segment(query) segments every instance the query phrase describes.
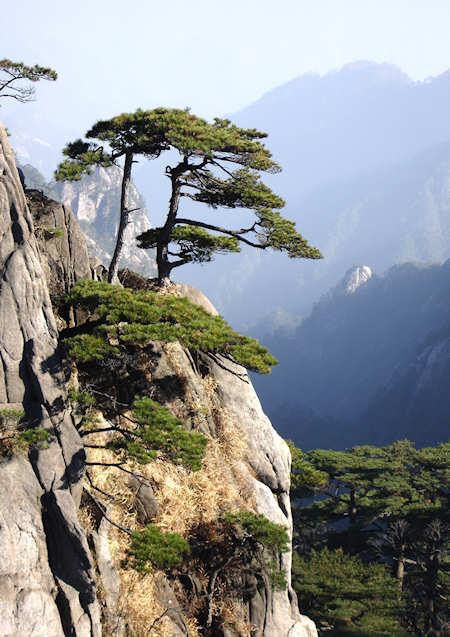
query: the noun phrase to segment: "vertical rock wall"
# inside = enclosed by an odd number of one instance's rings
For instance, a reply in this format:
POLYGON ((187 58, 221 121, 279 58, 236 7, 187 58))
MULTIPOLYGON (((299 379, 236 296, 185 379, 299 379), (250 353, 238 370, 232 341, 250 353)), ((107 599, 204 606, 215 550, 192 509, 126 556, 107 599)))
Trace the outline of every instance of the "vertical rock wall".
POLYGON ((90 554, 84 533, 77 520, 77 504, 79 500, 84 463, 84 451, 66 406, 60 363, 57 352, 57 330, 31 219, 5 128, 0 128, 0 409, 23 407, 28 425, 42 427, 50 433, 50 443, 47 448, 33 452, 28 459, 26 454, 0 458, 0 552, 3 557, 0 566, 0 632, 2 636, 53 637, 88 637, 101 635, 100 615, 95 592, 90 554))
MULTIPOLYGON (((231 369, 232 373, 211 362, 211 372, 217 384, 217 392, 222 408, 231 414, 249 445, 247 456, 249 474, 253 479, 256 507, 257 511, 276 523, 287 527, 292 536, 292 518, 289 494, 291 457, 289 449, 284 441, 277 433, 263 411, 256 393, 244 369, 227 361, 225 366, 231 369)), ((296 596, 291 587, 291 571, 292 551, 282 555, 282 564, 288 580, 288 589, 284 591, 273 591, 270 585, 266 586, 263 592, 258 592, 250 603, 250 621, 259 628, 257 635, 263 637, 317 637, 315 625, 308 617, 299 614, 296 596)))
MULTIPOLYGON (((150 374, 150 383, 144 390, 177 412, 191 402, 205 406, 205 413, 212 414, 219 412, 225 413, 239 433, 239 438, 245 442, 246 449, 241 468, 241 475, 249 486, 256 511, 264 515, 273 522, 286 527, 292 535, 292 518, 289 494, 291 456, 287 445, 277 433, 263 411, 258 398, 245 369, 224 359, 219 365, 206 356, 202 358, 203 373, 213 380, 214 393, 205 393, 200 376, 193 366, 189 354, 181 347, 171 343, 169 356, 164 348, 155 347, 157 364, 150 374), (174 399, 173 380, 176 376, 184 380, 178 397, 174 399)), ((291 568, 292 552, 281 555, 282 564, 288 583, 288 590, 274 591, 269 581, 265 581, 248 603, 246 613, 249 623, 254 626, 254 637, 318 637, 314 621, 299 613, 296 596, 291 587, 291 568)), ((201 424, 196 427, 213 437, 217 435, 214 417, 205 415, 201 424)), ((211 303, 200 292, 189 290, 189 298, 209 311, 211 303)), ((188 421, 188 412, 182 419, 188 421)))

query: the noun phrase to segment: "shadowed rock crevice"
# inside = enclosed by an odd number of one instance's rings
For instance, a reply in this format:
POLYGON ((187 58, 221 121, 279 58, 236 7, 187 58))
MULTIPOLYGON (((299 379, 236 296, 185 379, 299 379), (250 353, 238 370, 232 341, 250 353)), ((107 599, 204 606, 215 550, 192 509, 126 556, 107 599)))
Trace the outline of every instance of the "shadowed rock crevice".
POLYGON ((82 608, 87 612, 89 607, 95 600, 95 587, 93 582, 87 575, 90 569, 91 564, 81 540, 79 529, 70 525, 58 503, 57 497, 53 491, 48 491, 41 497, 42 509, 42 517, 46 540, 50 567, 54 576, 61 582, 66 584, 77 591, 82 608))
POLYGON ((16 207, 14 203, 12 203, 10 209, 11 220, 12 224, 11 226, 11 230, 15 243, 19 244, 23 243, 24 239, 24 234, 21 226, 19 220, 19 216, 16 207))

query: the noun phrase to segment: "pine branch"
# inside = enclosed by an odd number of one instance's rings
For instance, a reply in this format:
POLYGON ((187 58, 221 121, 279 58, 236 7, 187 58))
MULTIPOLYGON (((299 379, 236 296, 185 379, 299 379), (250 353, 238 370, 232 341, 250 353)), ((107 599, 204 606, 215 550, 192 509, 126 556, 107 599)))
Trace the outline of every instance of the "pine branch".
POLYGON ((256 248, 265 249, 269 246, 267 245, 255 243, 244 237, 241 235, 252 231, 252 228, 248 229, 243 229, 236 231, 230 230, 217 226, 194 220, 182 218, 177 218, 176 223, 194 226, 218 232, 234 237, 240 241, 246 244, 256 248))

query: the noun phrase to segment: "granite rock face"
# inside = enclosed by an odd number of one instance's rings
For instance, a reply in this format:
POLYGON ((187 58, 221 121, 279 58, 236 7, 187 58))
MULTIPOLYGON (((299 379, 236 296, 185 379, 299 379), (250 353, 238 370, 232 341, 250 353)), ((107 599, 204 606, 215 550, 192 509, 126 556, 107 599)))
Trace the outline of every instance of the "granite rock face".
POLYGON ((44 270, 51 298, 57 298, 67 293, 77 280, 88 278, 92 278, 91 265, 84 234, 69 207, 48 198, 40 191, 26 189, 25 192, 28 205, 33 218, 34 230, 38 243, 41 257, 41 263, 44 270))
POLYGON ((5 130, 0 128, 0 359, 0 402, 3 409, 22 404, 27 422, 49 431, 50 442, 47 448, 30 452, 30 457, 2 457, 0 465, 1 522, 0 529, 0 551, 9 558, 3 562, 1 582, 0 625, 5 637, 25 635, 93 637, 101 634, 100 615, 92 569, 92 561, 86 538, 77 518, 77 507, 81 493, 84 461, 84 451, 66 404, 57 346, 57 330, 31 217, 5 130))
MULTIPOLYGON (((90 255, 98 258, 104 262, 109 262, 114 248, 114 239, 116 234, 118 222, 118 204, 120 200, 121 178, 121 169, 114 166, 108 169, 100 168, 96 169, 91 175, 86 175, 78 182, 67 182, 52 184, 53 188, 61 202, 66 206, 70 207, 87 236, 90 255)), ((124 250, 120 264, 121 268, 126 267, 149 276, 154 276, 156 271, 155 261, 152 251, 139 249, 136 244, 135 237, 150 228, 150 223, 144 200, 132 182, 129 193, 129 206, 133 211, 130 216, 130 222, 125 232, 124 245, 124 250)))
MULTIPOLYGON (((231 367, 231 372, 211 361, 211 373, 217 384, 217 394, 222 407, 227 413, 231 414, 248 443, 247 461, 249 478, 253 481, 256 510, 274 522, 289 528, 292 534, 292 519, 289 495, 291 458, 289 449, 284 441, 277 433, 262 409, 255 391, 244 369, 227 361, 225 367, 231 367)), ((285 591, 273 591, 270 585, 266 585, 264 592, 258 592, 249 604, 249 620, 258 627, 255 635, 263 637, 315 637, 317 633, 314 623, 308 618, 299 614, 296 596, 290 585, 292 552, 282 554, 282 565, 287 577, 289 588, 285 591)))
MULTIPOLYGON (((158 364, 152 375, 152 383, 159 388, 158 399, 176 409, 176 400, 186 403, 188 396, 199 404, 211 406, 204 416, 204 423, 196 426, 213 437, 218 434, 214 419, 209 414, 219 411, 226 414, 237 428, 242 439, 246 441, 247 450, 241 467, 244 479, 249 483, 256 511, 264 515, 272 521, 286 527, 292 532, 292 521, 289 495, 291 454, 285 442, 277 433, 262 409, 260 402, 244 368, 224 360, 217 363, 205 356, 202 360, 202 373, 214 380, 215 393, 206 397, 198 375, 193 369, 189 356, 183 348, 172 346, 169 358, 163 350, 158 352, 158 364), (168 389, 175 372, 184 378, 183 390, 184 394, 174 401, 172 391, 168 389)), ((288 589, 284 591, 273 591, 269 581, 264 581, 264 587, 248 602, 247 615, 248 621, 255 626, 255 637, 317 637, 315 623, 299 613, 296 596, 290 585, 292 552, 281 555, 282 565, 288 581, 288 589)), ((198 290, 196 302, 205 307, 210 303, 198 290)))

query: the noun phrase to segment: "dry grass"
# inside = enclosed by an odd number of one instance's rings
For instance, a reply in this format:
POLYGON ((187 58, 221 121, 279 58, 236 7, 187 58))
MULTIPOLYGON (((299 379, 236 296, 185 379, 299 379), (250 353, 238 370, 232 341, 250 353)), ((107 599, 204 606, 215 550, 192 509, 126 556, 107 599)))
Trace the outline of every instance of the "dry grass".
POLYGON ((221 598, 215 603, 214 608, 215 614, 221 617, 225 623, 232 627, 235 632, 241 637, 252 637, 253 633, 254 627, 249 621, 242 605, 238 601, 222 598, 221 598))
POLYGON ((212 402, 215 398, 216 392, 218 386, 216 381, 213 376, 208 374, 208 375, 199 379, 206 395, 212 402))
POLYGON ((119 611, 128 621, 135 637, 146 637, 150 635, 157 637, 173 637, 173 625, 169 618, 164 615, 165 610, 158 601, 155 586, 156 573, 151 573, 144 575, 131 570, 122 570, 120 574, 122 587, 119 605, 119 611))
MULTIPOLYGON (((237 428, 228 413, 216 410, 214 414, 218 437, 209 439, 201 469, 195 473, 166 461, 157 460, 147 465, 137 465, 128 467, 150 482, 160 506, 160 512, 154 521, 162 530, 180 533, 187 538, 192 528, 203 522, 214 522, 224 511, 242 508, 253 509, 252 488, 244 464, 247 451, 247 442, 237 428)), ((144 576, 130 569, 123 568, 121 564, 127 553, 129 537, 111 525, 110 538, 110 549, 121 580, 120 610, 136 637, 145 637, 154 622, 151 635, 157 637, 170 637, 170 620, 166 617, 158 620, 165 610, 158 601, 155 586, 156 572, 144 576)), ((130 476, 114 467, 89 466, 88 470, 94 484, 103 491, 114 496, 111 500, 98 493, 87 483, 86 488, 108 505, 108 514, 112 521, 131 530, 140 528, 134 504, 134 493, 129 484, 130 476)), ((113 452, 102 449, 87 449, 89 462, 115 463, 117 459, 113 452)), ((237 603, 232 614, 230 608, 224 606, 224 611, 234 615, 234 625, 239 625, 240 634, 247 635, 243 620, 238 619, 237 603)), ((106 440, 106 434, 92 434, 89 438, 89 444, 103 444, 106 440)), ((199 635, 195 620, 187 618, 191 637, 199 635)), ((87 519, 83 521, 88 527, 91 521, 87 519)), ((210 383, 210 393, 215 391, 210 383)))
POLYGON ((241 467, 241 462, 246 450, 245 442, 235 428, 231 426, 230 421, 223 415, 219 437, 209 440, 201 471, 191 472, 181 467, 175 467, 172 463, 156 462, 147 465, 146 470, 155 490, 156 496, 161 506, 161 512, 156 522, 164 529, 179 533, 186 536, 191 528, 202 522, 213 522, 225 511, 240 508, 251 508, 251 488, 241 467))

